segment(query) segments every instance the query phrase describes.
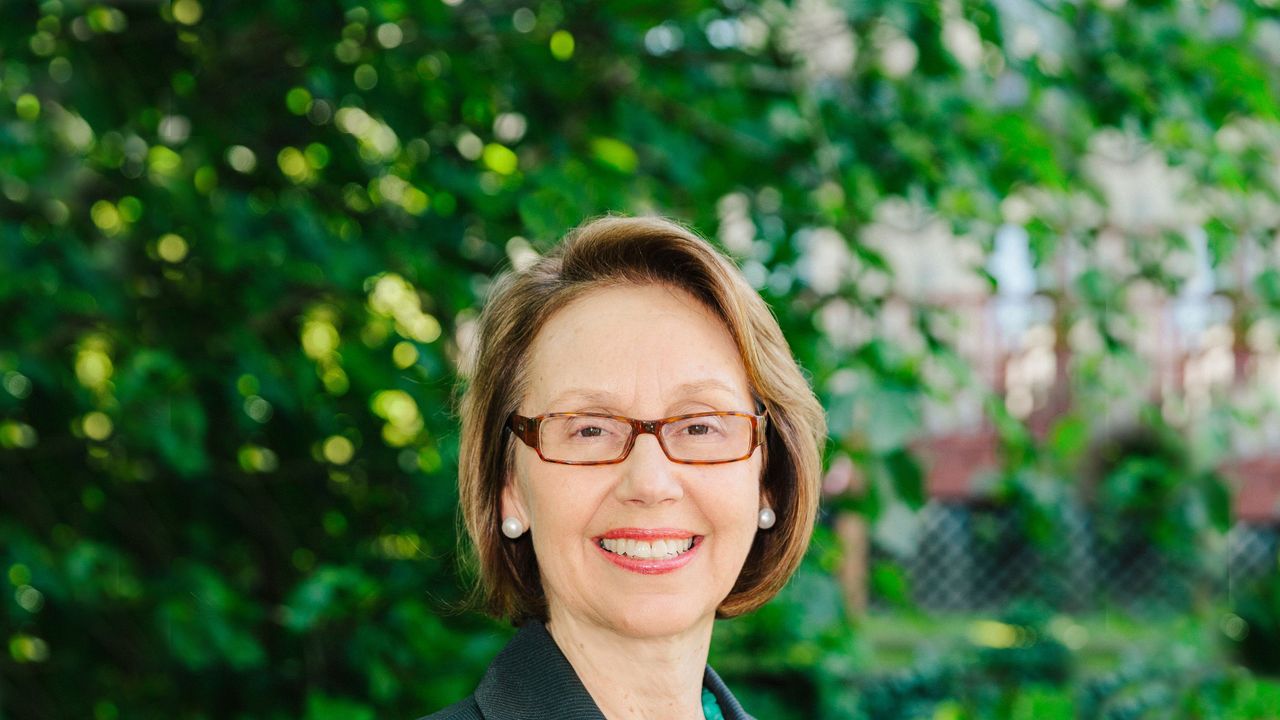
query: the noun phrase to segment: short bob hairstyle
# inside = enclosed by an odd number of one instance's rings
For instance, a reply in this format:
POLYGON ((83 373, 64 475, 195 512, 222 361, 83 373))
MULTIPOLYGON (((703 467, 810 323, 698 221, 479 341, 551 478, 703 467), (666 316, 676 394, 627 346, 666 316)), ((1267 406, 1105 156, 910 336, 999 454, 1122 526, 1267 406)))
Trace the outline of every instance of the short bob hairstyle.
POLYGON ((517 409, 526 391, 525 361, 538 332, 556 311, 591 290, 624 284, 659 284, 682 289, 701 301, 725 323, 739 350, 753 394, 768 412, 769 424, 763 452, 762 489, 776 513, 777 525, 757 534, 736 584, 717 609, 718 617, 731 617, 754 610, 768 601, 783 587, 801 561, 810 539, 819 500, 821 455, 827 434, 823 410, 798 366, 771 311, 728 259, 691 231, 666 219, 609 217, 589 221, 569 233, 553 251, 523 270, 507 273, 496 281, 479 319, 477 331, 463 375, 467 382, 460 405, 459 489, 462 520, 475 550, 476 600, 490 615, 520 623, 529 618, 547 619, 547 604, 530 535, 512 541, 501 535, 500 496, 513 467, 516 438, 504 431, 508 416, 517 409))

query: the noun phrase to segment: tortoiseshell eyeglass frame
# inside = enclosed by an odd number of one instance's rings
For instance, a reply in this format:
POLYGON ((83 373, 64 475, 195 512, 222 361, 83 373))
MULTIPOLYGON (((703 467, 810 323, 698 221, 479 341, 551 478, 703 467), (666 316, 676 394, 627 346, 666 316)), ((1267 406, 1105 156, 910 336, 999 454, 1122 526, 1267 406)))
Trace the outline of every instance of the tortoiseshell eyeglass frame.
POLYGON ((655 435, 664 454, 672 462, 691 465, 715 465, 741 461, 750 457, 758 447, 766 443, 767 411, 761 410, 760 414, 732 411, 720 411, 702 412, 669 417, 657 420, 639 420, 627 417, 598 413, 549 413, 528 418, 513 412, 509 417, 505 428, 534 450, 544 462, 569 465, 605 465, 622 463, 629 456, 638 435, 646 433, 655 435), (550 459, 544 455, 540 446, 540 425, 546 418, 590 417, 616 420, 630 425, 631 433, 618 458, 600 461, 573 461, 550 459), (667 448, 661 431, 667 424, 689 419, 714 416, 732 416, 749 418, 752 423, 752 444, 744 455, 730 459, 709 461, 680 459, 673 457, 667 448))

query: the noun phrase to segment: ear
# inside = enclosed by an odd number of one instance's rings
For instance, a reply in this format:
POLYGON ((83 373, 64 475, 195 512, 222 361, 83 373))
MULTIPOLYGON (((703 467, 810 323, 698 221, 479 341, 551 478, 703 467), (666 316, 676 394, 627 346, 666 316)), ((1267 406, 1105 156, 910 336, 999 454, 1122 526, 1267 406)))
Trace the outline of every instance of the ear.
POLYGON ((768 475, 768 463, 762 458, 758 483, 760 508, 774 508, 772 493, 770 485, 767 481, 768 475))
POLYGON ((776 509, 768 491, 762 488, 760 495, 760 509, 767 508, 776 509))
POLYGON ((516 517, 526 529, 530 527, 527 510, 515 473, 508 473, 500 499, 500 511, 501 519, 516 517))
POLYGON ((761 445, 761 459, 758 483, 760 494, 761 507, 772 507, 772 499, 770 496, 768 486, 766 480, 768 473, 768 467, 767 456, 764 452, 765 446, 761 445))

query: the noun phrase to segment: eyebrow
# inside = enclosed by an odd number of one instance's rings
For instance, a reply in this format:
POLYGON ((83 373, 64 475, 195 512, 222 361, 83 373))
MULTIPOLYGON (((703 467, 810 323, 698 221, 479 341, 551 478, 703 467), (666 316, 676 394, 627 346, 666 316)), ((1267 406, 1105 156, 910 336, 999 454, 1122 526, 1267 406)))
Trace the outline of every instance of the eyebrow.
MULTIPOLYGON (((587 388, 571 388, 554 397, 550 402, 552 406, 572 400, 588 401, 608 406, 617 401, 617 396, 607 391, 587 388)), ((708 391, 715 390, 721 391, 731 394, 736 394, 735 390, 720 380, 708 378, 701 380, 687 382, 675 387, 674 392, 677 397, 682 399, 708 391)))

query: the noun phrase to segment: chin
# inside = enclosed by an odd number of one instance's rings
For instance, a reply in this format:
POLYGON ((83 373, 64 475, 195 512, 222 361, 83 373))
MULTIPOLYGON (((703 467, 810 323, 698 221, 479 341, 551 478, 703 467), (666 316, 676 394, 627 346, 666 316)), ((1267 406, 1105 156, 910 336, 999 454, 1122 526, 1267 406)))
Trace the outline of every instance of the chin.
POLYGON ((677 635, 689 631, 702 623, 714 620, 715 606, 695 610, 686 599, 669 596, 656 595, 646 598, 631 597, 619 600, 605 617, 607 623, 621 635, 634 638, 653 638, 677 635), (618 605, 625 605, 625 610, 620 613, 618 605))

